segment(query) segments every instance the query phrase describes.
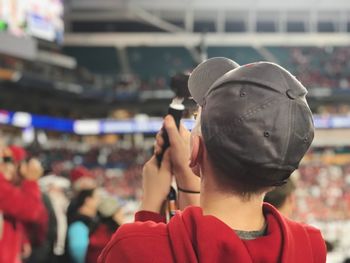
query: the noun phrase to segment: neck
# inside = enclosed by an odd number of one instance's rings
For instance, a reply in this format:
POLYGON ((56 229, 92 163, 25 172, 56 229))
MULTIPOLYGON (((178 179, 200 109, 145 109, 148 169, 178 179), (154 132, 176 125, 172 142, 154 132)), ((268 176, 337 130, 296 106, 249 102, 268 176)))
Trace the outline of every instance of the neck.
POLYGON ((91 209, 90 208, 86 206, 82 206, 79 210, 79 213, 82 215, 87 216, 92 218, 95 217, 96 213, 95 210, 91 209))
POLYGON ((253 195, 247 200, 233 193, 224 192, 216 187, 214 182, 208 182, 208 178, 202 178, 201 187, 201 200, 200 200, 204 215, 213 215, 235 230, 248 231, 259 231, 265 226, 265 220, 262 209, 263 203, 263 198, 264 194, 253 195))

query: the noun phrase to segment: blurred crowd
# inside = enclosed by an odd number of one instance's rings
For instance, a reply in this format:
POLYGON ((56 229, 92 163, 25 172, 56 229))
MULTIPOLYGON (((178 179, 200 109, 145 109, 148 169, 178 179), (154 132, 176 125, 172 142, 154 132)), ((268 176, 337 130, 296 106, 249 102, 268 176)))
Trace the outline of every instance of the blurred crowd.
POLYGON ((296 176, 296 191, 295 189, 296 204, 294 214, 294 220, 311 223, 319 228, 322 232, 327 241, 327 248, 329 252, 327 258, 327 262, 349 262, 344 260, 344 258, 350 258, 349 250, 350 240, 347 234, 350 226, 350 163, 349 147, 327 147, 325 148, 315 148, 311 150, 301 165, 296 176))
MULTIPOLYGON (((305 222, 320 221, 329 222, 350 219, 350 161, 339 163, 327 164, 318 160, 313 159, 299 167, 299 178, 297 186, 297 208, 296 215, 299 220, 305 222)), ((329 156, 329 152, 324 154, 329 156)))
POLYGON ((142 157, 134 158, 141 155, 137 149, 123 150, 110 150, 105 161, 97 150, 93 150, 85 154, 65 150, 51 149, 50 151, 26 150, 22 147, 2 145, 0 149, 0 263, 25 262, 29 263, 70 262, 74 263, 97 262, 98 256, 117 228, 127 220, 127 200, 136 200, 140 186, 140 173, 142 157), (110 167, 118 170, 111 172, 110 167))
MULTIPOLYGON (((350 219, 350 154, 346 153, 340 153, 331 148, 327 148, 314 152, 310 152, 300 167, 298 172, 297 189, 297 211, 294 213, 298 220, 305 222, 316 221, 332 221, 350 219)), ((117 196, 123 199, 135 200, 139 200, 141 196, 141 173, 143 165, 151 153, 143 148, 132 147, 128 148, 102 147, 98 148, 96 147, 86 152, 77 151, 60 148, 54 148, 47 150, 42 149, 36 154, 44 165, 48 169, 54 174, 63 175, 74 180, 71 176, 72 169, 77 165, 83 166, 89 168, 89 174, 109 193, 117 196)), ((29 148, 30 153, 36 151, 29 148)))
POLYGON ((348 89, 350 84, 349 83, 350 79, 349 77, 350 65, 349 61, 350 57, 350 49, 347 47, 294 47, 289 49, 289 65, 284 65, 291 70, 306 87, 320 87, 348 89))
POLYGON ((89 172, 88 174, 102 187, 108 192, 116 195, 123 199, 138 200, 140 197, 141 179, 140 175, 142 170, 143 165, 149 156, 149 152, 141 148, 132 147, 130 148, 104 147, 99 148, 95 147, 86 151, 81 151, 63 148, 35 149, 29 147, 28 151, 36 155, 42 162, 46 170, 53 174, 62 175, 73 180, 75 177, 73 171, 74 167, 86 167, 89 172))

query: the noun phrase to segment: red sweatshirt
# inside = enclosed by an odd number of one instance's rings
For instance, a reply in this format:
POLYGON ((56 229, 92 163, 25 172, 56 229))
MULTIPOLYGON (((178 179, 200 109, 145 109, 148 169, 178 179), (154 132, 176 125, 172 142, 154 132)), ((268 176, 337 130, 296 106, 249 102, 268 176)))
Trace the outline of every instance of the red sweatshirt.
POLYGON ((23 231, 22 222, 34 222, 40 219, 41 215, 45 215, 45 209, 42 203, 39 187, 36 182, 24 180, 21 187, 16 187, 4 179, 3 175, 0 173, 0 211, 4 216, 3 232, 0 238, 0 263, 10 263, 17 262, 20 250, 23 231))
POLYGON ((222 263, 229 262, 248 263, 252 262, 313 263, 326 263, 326 247, 320 231, 312 227, 293 222, 285 218, 274 208, 268 204, 264 204, 264 212, 267 222, 267 235, 253 240, 241 240, 233 230, 214 216, 204 216, 200 207, 190 207, 176 214, 168 224, 162 223, 163 219, 157 214, 143 211, 136 214, 136 221, 152 220, 144 222, 137 222, 120 227, 102 253, 98 263, 127 262, 143 263, 150 262, 161 262, 168 263, 172 262, 185 263, 193 262, 210 263, 218 262, 222 263))
POLYGON ((88 250, 87 251, 85 263, 96 263, 99 255, 100 255, 103 249, 108 243, 113 235, 113 231, 110 230, 106 224, 100 224, 95 231, 91 234, 90 234, 88 250))

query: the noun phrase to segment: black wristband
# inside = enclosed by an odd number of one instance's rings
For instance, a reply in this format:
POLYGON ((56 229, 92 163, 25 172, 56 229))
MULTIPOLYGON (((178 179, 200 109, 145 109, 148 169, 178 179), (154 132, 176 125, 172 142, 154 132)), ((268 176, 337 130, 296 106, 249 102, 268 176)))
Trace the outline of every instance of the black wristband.
POLYGON ((195 191, 183 189, 178 186, 177 187, 178 191, 186 193, 195 194, 200 194, 200 191, 195 191))

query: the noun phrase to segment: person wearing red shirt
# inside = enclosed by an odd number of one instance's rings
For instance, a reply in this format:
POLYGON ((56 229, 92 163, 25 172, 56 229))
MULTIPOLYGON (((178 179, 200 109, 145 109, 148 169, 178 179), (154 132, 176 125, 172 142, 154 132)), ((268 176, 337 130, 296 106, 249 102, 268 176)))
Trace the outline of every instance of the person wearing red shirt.
POLYGON ((37 182, 43 172, 41 165, 36 159, 32 159, 27 163, 21 164, 21 173, 24 179, 19 187, 14 186, 11 182, 11 179, 15 170, 12 163, 10 161, 10 156, 1 156, 2 162, 0 162, 0 209, 2 216, 0 230, 0 263, 10 263, 21 262, 20 257, 23 233, 23 223, 40 221, 41 217, 46 213, 42 202, 39 188, 37 182))
MULTIPOLYGON (((200 64, 191 74, 188 84, 192 97, 200 106, 198 117, 191 135, 190 150, 188 150, 188 136, 182 126, 179 133, 171 116, 165 117, 164 126, 169 136, 170 148, 166 150, 159 169, 155 155, 145 164, 143 172, 143 187, 144 193, 140 211, 135 216, 136 222, 121 226, 106 247, 99 258, 99 263, 126 262, 200 262, 204 263, 223 262, 243 262, 322 263, 326 262, 326 247, 320 231, 315 228, 291 221, 284 217, 272 206, 263 202, 264 195, 274 187, 284 184, 294 170, 298 168, 299 163, 313 140, 314 130, 312 115, 305 98, 307 92, 304 86, 285 69, 273 63, 259 62, 239 67, 235 62, 225 58, 212 58, 200 64), (160 213, 163 201, 166 197, 170 187, 172 173, 175 177, 179 194, 180 211, 166 224, 164 218, 160 213), (191 206, 199 201, 200 207, 191 206), (195 179, 194 174, 200 178, 200 183, 195 179)), ((159 153, 164 142, 161 136, 157 135, 156 153, 159 153)))

